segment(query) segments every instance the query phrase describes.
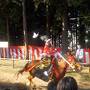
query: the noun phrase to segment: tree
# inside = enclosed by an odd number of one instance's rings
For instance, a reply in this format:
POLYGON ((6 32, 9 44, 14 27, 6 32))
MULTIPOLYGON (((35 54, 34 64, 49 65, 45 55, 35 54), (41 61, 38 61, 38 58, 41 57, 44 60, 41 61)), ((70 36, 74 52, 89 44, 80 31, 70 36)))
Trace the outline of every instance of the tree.
MULTIPOLYGON (((19 25, 19 21, 21 17, 21 2, 19 0, 17 1, 18 0, 11 1, 13 0, 3 0, 5 1, 0 1, 1 8, 0 9, 2 18, 1 16, 1 18, 5 19, 2 21, 5 21, 5 25, 4 23, 5 26, 2 27, 5 27, 5 33, 7 30, 7 35, 9 43, 9 44, 14 43, 16 42, 14 42, 15 38, 13 41, 13 36, 16 36, 9 33, 14 32, 15 35, 16 31, 16 28, 17 30, 20 24, 19 25)), ((7 41, 7 38, 6 39, 7 41)))
MULTIPOLYGON (((68 36, 68 4, 67 0, 62 0, 64 1, 60 0, 57 0, 53 1, 55 0, 50 0, 50 5, 53 6, 54 6, 54 14, 53 14, 55 19, 58 17, 58 19, 60 16, 62 24, 63 25, 59 25, 62 26, 62 49, 63 53, 67 53, 66 52, 68 49, 68 38, 67 40, 68 36), (57 17, 55 18, 56 15, 57 17)), ((59 31, 61 31, 60 29, 59 31)), ((53 7, 52 6, 52 8, 53 8, 53 7)), ((54 29, 54 31, 55 31, 55 30, 54 29)))

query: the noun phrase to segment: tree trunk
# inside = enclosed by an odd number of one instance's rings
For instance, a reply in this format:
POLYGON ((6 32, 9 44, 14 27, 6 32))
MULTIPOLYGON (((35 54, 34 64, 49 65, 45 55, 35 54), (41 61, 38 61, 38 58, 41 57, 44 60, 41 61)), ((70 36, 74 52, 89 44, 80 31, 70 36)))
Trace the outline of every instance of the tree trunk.
POLYGON ((69 43, 68 40, 68 31, 69 27, 68 22, 68 7, 67 0, 65 0, 64 6, 65 4, 65 6, 63 10, 62 23, 62 53, 65 54, 68 50, 69 43))
POLYGON ((68 25, 67 20, 64 16, 63 20, 62 25, 63 23, 62 36, 62 52, 65 53, 67 52, 69 44, 68 41, 68 25))
POLYGON ((6 16, 6 26, 7 34, 8 46, 10 42, 9 31, 9 18, 10 17, 6 16))
POLYGON ((25 5, 25 0, 22 0, 22 8, 23 20, 23 27, 24 39, 25 51, 25 59, 29 59, 28 50, 28 42, 27 31, 26 22, 26 18, 25 5))

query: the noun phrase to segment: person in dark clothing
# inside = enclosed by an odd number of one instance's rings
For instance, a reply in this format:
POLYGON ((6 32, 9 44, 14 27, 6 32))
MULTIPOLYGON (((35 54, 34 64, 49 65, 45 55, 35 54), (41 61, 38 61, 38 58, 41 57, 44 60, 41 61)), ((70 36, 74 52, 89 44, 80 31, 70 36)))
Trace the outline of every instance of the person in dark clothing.
POLYGON ((65 77, 58 82, 57 86, 57 90, 78 90, 78 86, 76 81, 73 77, 69 76, 67 76, 65 77))

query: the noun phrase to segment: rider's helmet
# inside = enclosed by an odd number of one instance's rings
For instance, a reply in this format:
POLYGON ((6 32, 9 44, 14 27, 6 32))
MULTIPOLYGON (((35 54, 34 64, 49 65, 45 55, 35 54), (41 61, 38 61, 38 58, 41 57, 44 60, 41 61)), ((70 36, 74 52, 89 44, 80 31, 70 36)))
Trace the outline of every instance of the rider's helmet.
POLYGON ((53 40, 49 39, 47 40, 46 41, 45 46, 51 47, 52 45, 52 41, 53 40))

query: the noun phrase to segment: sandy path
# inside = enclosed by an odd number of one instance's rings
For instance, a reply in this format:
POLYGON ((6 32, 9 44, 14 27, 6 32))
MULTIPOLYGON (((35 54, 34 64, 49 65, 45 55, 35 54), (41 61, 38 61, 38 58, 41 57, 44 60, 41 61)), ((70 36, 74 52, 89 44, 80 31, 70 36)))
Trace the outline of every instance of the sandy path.
MULTIPOLYGON (((5 90, 4 86, 5 87, 9 87, 9 89, 12 85, 14 87, 12 88, 9 90, 15 90, 13 89, 17 90, 17 88, 14 88, 17 86, 18 86, 19 83, 24 85, 23 86, 23 87, 28 86, 29 86, 29 82, 27 78, 29 74, 28 72, 24 72, 23 75, 19 75, 19 76, 18 80, 16 75, 18 71, 19 70, 23 67, 26 62, 25 63, 23 62, 24 63, 20 62, 14 62, 14 69, 13 66, 13 62, 11 61, 5 62, 7 61, 1 61, 0 64, 0 88, 1 86, 0 90, 5 90)), ((40 86, 46 87, 48 83, 49 82, 45 82, 35 77, 33 80, 34 86, 35 84, 37 88, 38 87, 40 90, 40 86)), ((45 90, 45 88, 42 89, 45 90)))
MULTIPOLYGON (((29 83, 29 82, 27 78, 29 73, 27 72, 25 72, 22 76, 21 74, 17 80, 16 74, 18 71, 19 70, 25 65, 26 61, 18 61, 16 62, 15 60, 14 65, 14 69, 13 66, 13 61, 1 61, 0 64, 0 90, 30 90, 28 89, 29 83), (5 89, 8 88, 10 89, 5 89)), ((90 73, 88 73, 88 68, 84 69, 80 74, 76 73, 70 73, 68 74, 69 73, 65 74, 68 75, 75 77, 78 83, 80 90, 90 90, 90 73)), ((48 82, 45 82, 35 77, 33 80, 33 83, 36 85, 37 89, 38 90, 42 90, 40 89, 45 90, 46 90, 46 89, 48 82)))

